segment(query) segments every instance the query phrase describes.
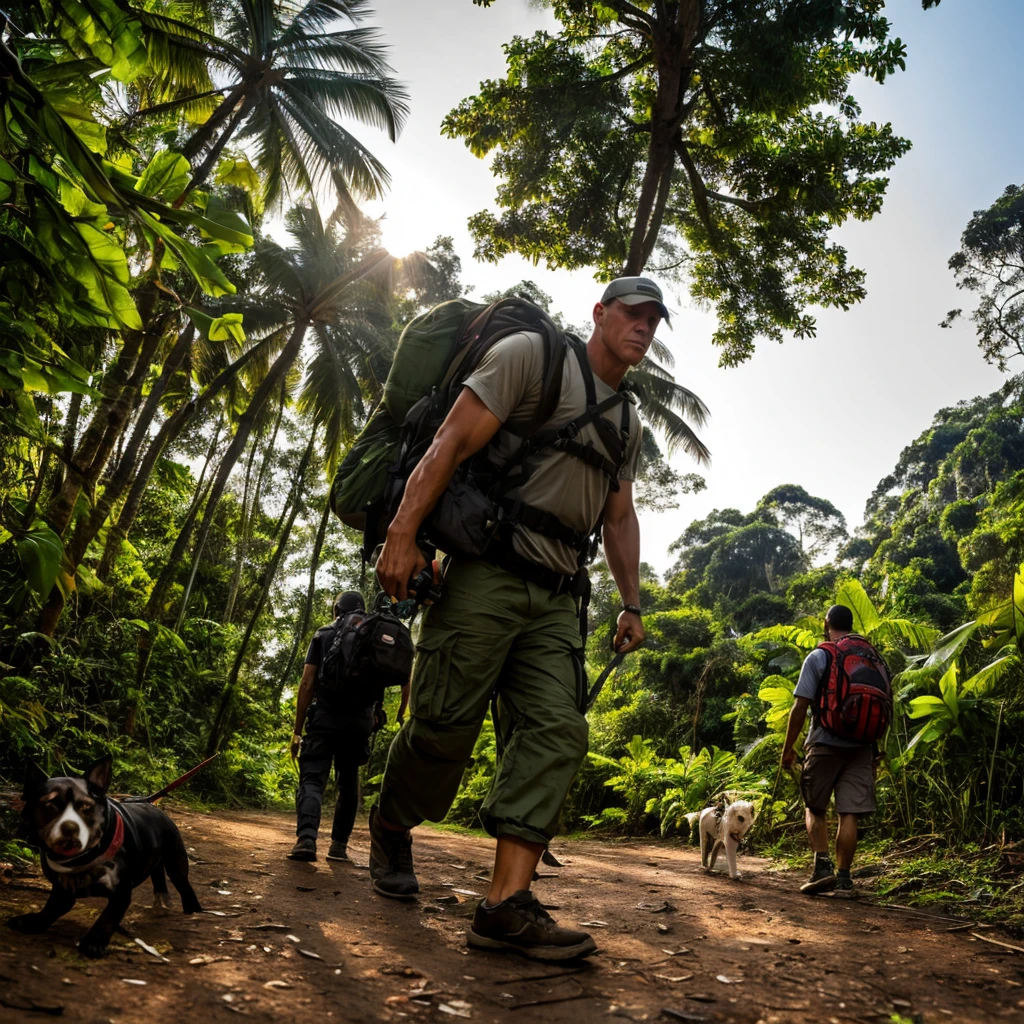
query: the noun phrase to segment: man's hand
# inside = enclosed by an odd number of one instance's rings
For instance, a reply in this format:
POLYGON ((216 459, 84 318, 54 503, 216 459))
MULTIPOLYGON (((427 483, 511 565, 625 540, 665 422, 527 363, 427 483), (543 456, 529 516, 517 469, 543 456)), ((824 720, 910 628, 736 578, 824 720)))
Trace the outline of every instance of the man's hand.
POLYGON ((290 745, 290 754, 293 761, 297 758, 302 741, 301 736, 297 733, 293 733, 290 745))
POLYGON ((612 648, 618 653, 627 653, 641 646, 645 638, 645 632, 641 617, 635 613, 624 610, 618 615, 616 632, 612 648))
POLYGON ((427 564, 418 546, 414 535, 396 534, 389 530, 386 540, 376 565, 376 573, 383 589, 389 596, 399 601, 403 601, 409 596, 408 584, 427 564))
POLYGON ((796 760, 796 752, 792 747, 788 747, 783 750, 781 760, 782 767, 788 770, 792 768, 796 760))

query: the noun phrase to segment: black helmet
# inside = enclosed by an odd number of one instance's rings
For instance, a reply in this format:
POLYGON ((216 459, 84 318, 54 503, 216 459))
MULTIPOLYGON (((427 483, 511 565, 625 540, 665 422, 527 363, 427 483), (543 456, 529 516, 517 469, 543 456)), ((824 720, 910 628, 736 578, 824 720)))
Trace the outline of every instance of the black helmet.
POLYGON ((335 617, 337 618, 354 611, 365 611, 365 604, 362 595, 356 591, 342 592, 336 597, 333 608, 335 617))

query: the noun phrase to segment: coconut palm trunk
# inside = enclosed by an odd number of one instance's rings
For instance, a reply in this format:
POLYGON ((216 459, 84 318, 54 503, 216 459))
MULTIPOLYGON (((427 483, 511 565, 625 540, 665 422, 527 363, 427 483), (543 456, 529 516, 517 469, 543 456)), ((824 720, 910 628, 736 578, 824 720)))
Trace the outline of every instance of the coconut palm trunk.
POLYGON ((297 516, 303 506, 301 496, 306 473, 314 446, 315 433, 312 433, 302 460, 293 481, 290 513, 280 533, 278 543, 266 572, 266 581, 247 624, 246 630, 232 665, 231 672, 223 690, 207 744, 208 756, 212 756, 229 737, 232 731, 233 710, 239 677, 255 627, 265 607, 273 581, 279 568, 297 516))
MULTIPOLYGON (((218 504, 234 467, 243 452, 263 408, 269 397, 281 384, 285 376, 297 359, 308 327, 308 320, 303 320, 293 326, 291 335, 260 384, 238 422, 233 440, 222 458, 215 477, 195 542, 195 551, 201 550, 212 527, 218 504)), ((191 530, 182 529, 175 541, 165 569, 154 587, 145 611, 145 618, 154 619, 159 617, 171 581, 182 563, 191 538, 191 530)))

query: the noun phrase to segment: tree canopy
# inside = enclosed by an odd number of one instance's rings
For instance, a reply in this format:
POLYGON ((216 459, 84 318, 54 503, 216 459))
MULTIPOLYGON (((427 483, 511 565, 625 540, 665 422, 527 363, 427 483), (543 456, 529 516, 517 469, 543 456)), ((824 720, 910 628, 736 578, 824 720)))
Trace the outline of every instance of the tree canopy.
POLYGON ((868 220, 880 210, 888 182, 885 173, 911 145, 890 127, 865 120, 848 87, 857 73, 880 83, 904 65, 905 45, 893 37, 879 0, 826 0, 736 4, 728 0, 682 0, 678 2, 557 0, 551 3, 560 31, 515 38, 506 45, 507 77, 488 81, 447 116, 441 130, 492 162, 499 214, 483 211, 470 219, 478 257, 494 261, 513 251, 553 267, 595 267, 600 279, 647 270, 686 277, 693 298, 716 309, 719 324, 713 338, 725 366, 749 359, 757 339, 815 333, 811 305, 846 308, 865 296, 864 273, 849 264, 845 249, 830 238, 832 229, 851 218, 868 220))

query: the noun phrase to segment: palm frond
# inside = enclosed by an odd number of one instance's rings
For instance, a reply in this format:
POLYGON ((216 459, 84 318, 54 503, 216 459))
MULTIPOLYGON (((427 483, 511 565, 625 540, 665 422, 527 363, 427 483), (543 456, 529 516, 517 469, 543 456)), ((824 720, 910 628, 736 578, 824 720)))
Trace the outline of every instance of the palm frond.
POLYGON ((290 76, 282 87, 287 92, 301 96, 309 103, 338 117, 349 117, 386 132, 392 142, 396 139, 408 114, 408 97, 403 88, 390 79, 365 77, 334 70, 287 65, 284 69, 290 76))

